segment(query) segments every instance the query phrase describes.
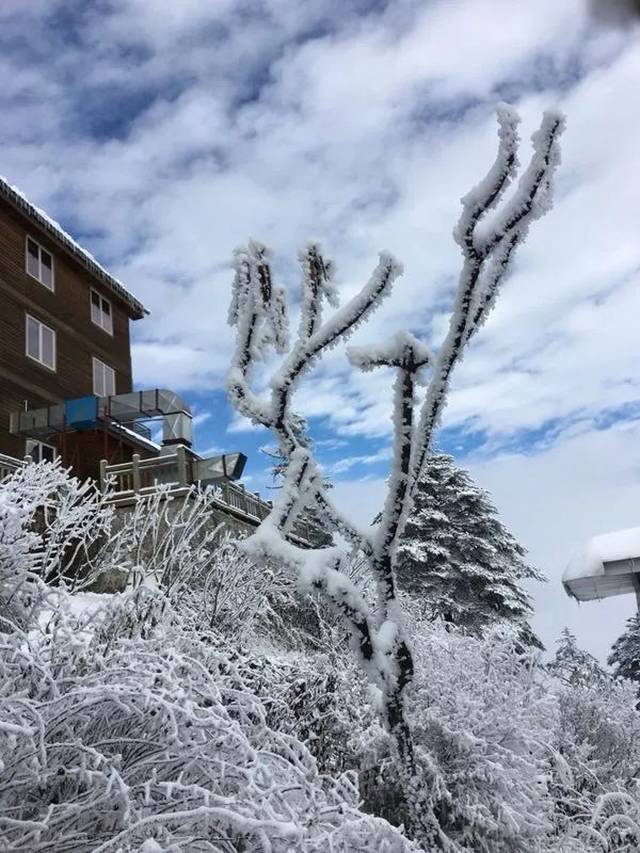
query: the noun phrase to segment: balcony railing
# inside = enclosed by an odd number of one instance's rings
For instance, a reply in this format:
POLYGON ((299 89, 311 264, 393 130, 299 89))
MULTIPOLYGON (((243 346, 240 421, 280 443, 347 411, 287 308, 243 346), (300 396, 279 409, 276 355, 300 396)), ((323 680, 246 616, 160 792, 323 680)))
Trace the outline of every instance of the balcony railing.
POLYGON ((101 460, 101 487, 104 491, 107 486, 114 501, 123 501, 138 494, 151 494, 158 485, 168 485, 178 488, 186 488, 192 483, 191 464, 183 448, 179 447, 175 454, 158 456, 142 460, 138 454, 134 454, 131 462, 108 465, 105 460, 101 460))
POLYGON ((19 469, 24 466, 25 462, 4 454, 0 453, 0 481, 4 479, 19 469))
MULTIPOLYGON (((134 454, 131 462, 109 465, 103 460, 101 464, 101 486, 103 490, 109 488, 111 500, 118 505, 125 505, 134 502, 136 495, 151 495, 159 485, 170 486, 169 494, 176 496, 187 494, 194 481, 192 464, 183 447, 178 447, 175 454, 158 456, 148 459, 141 459, 138 454, 134 454)), ((256 526, 268 515, 272 507, 271 502, 263 500, 258 494, 247 491, 243 486, 226 479, 221 479, 211 485, 216 489, 215 501, 222 510, 256 526)), ((301 518, 294 525, 293 536, 307 544, 318 531, 313 523, 301 518)))

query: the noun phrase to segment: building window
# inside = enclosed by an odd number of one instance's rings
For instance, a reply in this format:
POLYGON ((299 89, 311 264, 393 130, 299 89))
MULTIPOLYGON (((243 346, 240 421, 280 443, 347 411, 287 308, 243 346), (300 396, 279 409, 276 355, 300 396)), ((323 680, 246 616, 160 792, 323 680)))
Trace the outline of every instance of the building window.
POLYGON ((27 313, 26 318, 26 355, 52 370, 56 371, 56 332, 27 313))
POLYGON ((26 271, 50 290, 54 291, 54 263, 52 254, 27 235, 26 242, 26 271))
POLYGON ((115 394, 115 371, 109 366, 105 364, 95 357, 93 359, 93 388, 94 394, 101 397, 108 396, 115 394))
POLYGON ((113 330, 112 307, 110 302, 96 291, 91 289, 91 318, 93 322, 109 334, 113 334, 113 330))
POLYGON ((43 461, 53 462, 57 456, 57 450, 54 446, 41 442, 33 440, 26 440, 26 455, 30 456, 33 462, 37 463, 43 461))

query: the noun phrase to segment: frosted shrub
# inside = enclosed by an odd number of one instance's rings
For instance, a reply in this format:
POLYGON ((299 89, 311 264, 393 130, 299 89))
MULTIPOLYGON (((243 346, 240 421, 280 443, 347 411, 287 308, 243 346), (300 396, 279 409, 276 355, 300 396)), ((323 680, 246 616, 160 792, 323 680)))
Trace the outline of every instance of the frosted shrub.
POLYGON ((416 623, 413 640, 416 673, 408 704, 421 770, 438 825, 443 849, 473 853, 532 853, 539 849, 540 839, 550 827, 552 806, 546 783, 550 759, 549 749, 545 744, 556 722, 556 705, 541 683, 533 659, 516 654, 517 636, 493 630, 482 640, 438 623, 416 623))
POLYGON ((120 520, 111 543, 111 560, 129 574, 132 583, 139 583, 145 578, 153 578, 154 582, 166 591, 182 589, 201 583, 212 567, 213 553, 222 531, 222 526, 216 522, 214 513, 216 493, 212 488, 192 487, 185 498, 172 496, 170 486, 159 485, 150 495, 138 495, 134 507, 120 520))
MULTIPOLYGON (((305 746, 293 737, 269 727, 265 705, 245 686, 241 673, 214 636, 207 638, 176 626, 152 629, 146 638, 115 639, 112 631, 92 634, 63 613, 51 634, 29 639, 10 634, 0 640, 0 848, 33 853, 64 850, 95 853, 167 850, 194 853, 201 851, 282 851, 408 851, 416 849, 387 823, 359 813, 357 781, 351 772, 333 778, 321 776, 305 746)), ((102 625, 107 627, 114 614, 104 613, 102 625)))
MULTIPOLYGON (((555 804, 554 825, 559 837, 592 837, 587 828, 594 826, 594 821, 605 830, 616 822, 601 821, 597 816, 607 813, 611 816, 613 807, 625 803, 624 798, 614 797, 608 800, 608 794, 623 792, 638 805, 637 777, 640 766, 640 718, 635 707, 637 699, 633 684, 600 678, 595 684, 552 684, 557 699, 559 712, 558 723, 548 740, 550 748, 554 750, 553 773, 551 780, 551 791, 555 804), (597 804, 607 802, 606 809, 602 812, 597 804)), ((603 849, 619 850, 615 845, 603 849)), ((624 813, 630 812, 625 805, 624 813)))
POLYGON ((41 538, 35 533, 29 530, 30 514, 26 508, 16 504, 2 483, 0 483, 0 633, 18 627, 25 627, 33 619, 42 591, 37 573, 38 565, 38 550, 41 545, 41 538))
POLYGON ((39 537, 33 551, 38 553, 35 567, 40 577, 49 584, 62 584, 71 589, 81 589, 92 584, 108 562, 108 542, 113 523, 114 511, 107 503, 106 498, 91 481, 81 482, 57 461, 53 463, 43 461, 36 464, 31 463, 20 468, 0 484, 0 493, 23 516, 25 529, 39 537))

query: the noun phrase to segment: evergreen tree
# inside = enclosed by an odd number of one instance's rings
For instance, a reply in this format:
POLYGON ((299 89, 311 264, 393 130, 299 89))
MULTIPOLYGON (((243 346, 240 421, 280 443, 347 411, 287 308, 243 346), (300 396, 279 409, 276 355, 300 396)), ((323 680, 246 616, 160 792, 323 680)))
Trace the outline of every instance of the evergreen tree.
MULTIPOLYGON (((303 520, 307 523, 306 536, 313 548, 324 547, 332 544, 333 538, 325 523, 314 505, 306 507, 303 520)), ((272 489, 281 489, 287 465, 286 456, 278 446, 263 446, 260 451, 272 461, 271 473, 273 482, 272 489)), ((312 442, 308 434, 308 423, 304 417, 292 412, 290 416, 297 441, 303 446, 307 447, 311 446, 312 442)), ((324 484, 329 490, 333 485, 326 479, 324 484)))
POLYGON ((557 643, 556 653, 553 660, 547 666, 548 671, 566 684, 575 687, 587 687, 601 685, 605 682, 607 675, 594 656, 578 647, 576 639, 569 629, 565 627, 557 643))
POLYGON ((487 492, 476 485, 466 471, 457 466, 452 457, 442 454, 433 454, 417 487, 413 510, 407 522, 398 551, 398 580, 401 587, 425 601, 432 616, 439 617, 479 634, 489 623, 502 620, 516 624, 525 645, 541 645, 526 622, 532 611, 529 597, 521 587, 521 582, 530 579, 544 580, 525 560, 526 552, 501 522, 487 492))
POLYGON ((627 620, 625 632, 613 643, 611 654, 608 659, 607 663, 614 668, 614 676, 626 678, 640 684, 640 612, 633 616, 627 620))

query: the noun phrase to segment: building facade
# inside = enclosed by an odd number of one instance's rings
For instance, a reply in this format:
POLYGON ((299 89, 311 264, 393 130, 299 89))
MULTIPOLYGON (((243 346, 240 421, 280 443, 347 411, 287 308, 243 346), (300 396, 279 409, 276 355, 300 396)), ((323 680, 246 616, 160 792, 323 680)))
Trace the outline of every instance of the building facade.
POLYGON ((43 408, 69 399, 95 395, 102 397, 130 392, 132 388, 130 321, 140 320, 146 312, 142 304, 57 225, 13 188, 0 179, 0 383, 0 452, 20 459, 27 453, 36 459, 49 458, 62 453, 60 435, 43 442, 21 436, 11 432, 11 415, 22 411, 43 408))

